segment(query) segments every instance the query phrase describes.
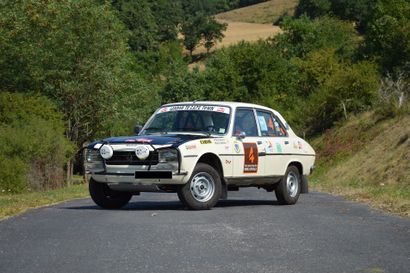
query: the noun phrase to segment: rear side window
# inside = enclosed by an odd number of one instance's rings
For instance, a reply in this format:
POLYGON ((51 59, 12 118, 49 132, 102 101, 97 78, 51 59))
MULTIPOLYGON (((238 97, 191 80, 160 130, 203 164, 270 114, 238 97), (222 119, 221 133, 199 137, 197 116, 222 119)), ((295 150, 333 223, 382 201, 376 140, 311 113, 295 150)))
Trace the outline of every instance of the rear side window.
POLYGON ((286 136, 286 131, 280 121, 271 113, 263 111, 257 111, 257 117, 262 136, 266 136, 281 137, 286 136))

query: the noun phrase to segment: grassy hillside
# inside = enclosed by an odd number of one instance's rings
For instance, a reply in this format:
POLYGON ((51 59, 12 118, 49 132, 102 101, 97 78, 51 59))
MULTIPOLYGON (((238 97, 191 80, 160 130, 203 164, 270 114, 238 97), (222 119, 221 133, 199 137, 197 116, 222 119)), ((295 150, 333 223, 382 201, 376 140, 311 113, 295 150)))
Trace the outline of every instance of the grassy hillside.
POLYGON ((378 122, 374 114, 366 113, 330 130, 312 142, 315 149, 319 156, 317 169, 311 179, 312 185, 314 189, 344 196, 352 200, 365 201, 377 208, 404 216, 410 216, 410 117, 409 115, 378 122))
POLYGON ((297 0, 272 0, 266 2, 241 8, 218 14, 216 17, 217 19, 222 20, 234 22, 243 22, 252 23, 271 24, 275 21, 282 15, 286 13, 293 15, 296 6, 298 2, 297 0))

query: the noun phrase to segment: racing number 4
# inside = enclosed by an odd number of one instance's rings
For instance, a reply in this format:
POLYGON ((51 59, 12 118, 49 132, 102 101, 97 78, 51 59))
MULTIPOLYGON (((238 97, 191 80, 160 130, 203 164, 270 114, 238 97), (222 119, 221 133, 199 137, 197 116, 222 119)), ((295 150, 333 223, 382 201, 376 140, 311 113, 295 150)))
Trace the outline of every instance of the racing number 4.
POLYGON ((244 153, 245 158, 244 163, 244 168, 243 172, 246 173, 257 173, 258 169, 258 149, 256 143, 243 143, 244 149, 245 155, 244 153))

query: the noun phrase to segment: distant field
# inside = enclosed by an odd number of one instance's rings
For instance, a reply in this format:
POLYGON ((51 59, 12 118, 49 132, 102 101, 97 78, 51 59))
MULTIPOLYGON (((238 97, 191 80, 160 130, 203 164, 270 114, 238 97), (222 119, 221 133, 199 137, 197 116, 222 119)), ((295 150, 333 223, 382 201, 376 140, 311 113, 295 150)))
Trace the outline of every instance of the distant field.
MULTIPOLYGON (((252 42, 261 39, 265 39, 269 37, 273 36, 281 32, 281 28, 267 24, 246 23, 240 22, 230 22, 222 20, 218 21, 229 23, 227 29, 225 33, 225 38, 213 48, 213 50, 224 47, 228 47, 239 42, 243 40, 252 42)), ((194 54, 206 53, 206 49, 202 46, 199 46, 194 52, 194 54)))
POLYGON ((223 20, 233 22, 245 22, 250 23, 271 24, 279 18, 279 17, 286 12, 290 15, 293 15, 296 6, 299 0, 272 0, 265 2, 238 9, 233 10, 216 15, 216 19, 223 20))
MULTIPOLYGON (((212 50, 230 46, 238 43, 241 41, 245 41, 252 42, 261 39, 266 39, 275 35, 281 32, 280 28, 271 24, 275 20, 287 10, 289 14, 293 14, 294 9, 298 1, 296 0, 273 0, 219 14, 215 16, 218 21, 227 23, 228 25, 227 29, 225 32, 225 38, 215 46, 212 50)), ((205 53, 206 49, 202 46, 200 46, 192 53, 197 54, 205 53)), ((202 62, 190 64, 191 68, 198 66, 200 69, 204 69, 202 62)))

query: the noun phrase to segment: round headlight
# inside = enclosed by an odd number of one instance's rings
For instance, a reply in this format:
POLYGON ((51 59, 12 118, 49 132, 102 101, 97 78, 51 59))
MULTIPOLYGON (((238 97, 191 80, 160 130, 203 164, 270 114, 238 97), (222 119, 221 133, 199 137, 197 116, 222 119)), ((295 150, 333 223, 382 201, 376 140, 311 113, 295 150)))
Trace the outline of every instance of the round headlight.
POLYGON ((138 145, 135 150, 135 153, 137 157, 141 160, 144 160, 148 158, 150 152, 148 147, 143 145, 138 145))
POLYGON ((100 153, 101 157, 105 158, 103 159, 108 159, 112 157, 113 155, 113 150, 111 146, 107 145, 103 145, 100 149, 100 153))

